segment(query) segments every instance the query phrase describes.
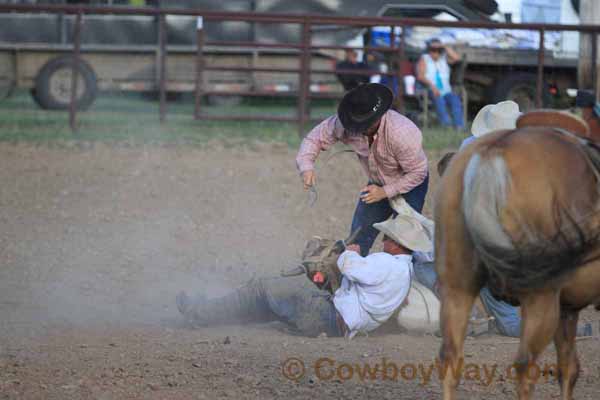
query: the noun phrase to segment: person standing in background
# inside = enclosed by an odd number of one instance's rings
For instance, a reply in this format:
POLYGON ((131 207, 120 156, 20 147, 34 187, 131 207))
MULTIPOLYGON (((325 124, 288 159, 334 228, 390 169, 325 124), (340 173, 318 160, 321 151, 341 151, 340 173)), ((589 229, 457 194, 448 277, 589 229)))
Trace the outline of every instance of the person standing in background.
POLYGON ((443 45, 439 39, 431 39, 427 44, 427 52, 421 56, 417 66, 417 80, 426 87, 434 103, 440 124, 445 127, 453 127, 461 131, 465 129, 465 124, 463 118, 463 109, 459 96, 453 93, 450 81, 450 66, 460 60, 460 57, 451 47, 443 45), (447 110, 448 106, 452 116, 451 120, 447 110))

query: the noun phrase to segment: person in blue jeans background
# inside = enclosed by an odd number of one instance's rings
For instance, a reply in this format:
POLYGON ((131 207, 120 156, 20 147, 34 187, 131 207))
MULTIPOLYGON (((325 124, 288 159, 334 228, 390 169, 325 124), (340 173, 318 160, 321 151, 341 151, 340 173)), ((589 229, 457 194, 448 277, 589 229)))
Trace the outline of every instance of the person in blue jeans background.
POLYGON ((465 130, 465 123, 463 119, 463 108, 459 96, 453 93, 450 81, 450 66, 460 60, 460 57, 451 47, 443 45, 439 39, 434 38, 427 42, 427 52, 421 56, 417 66, 417 78, 420 83, 426 87, 429 92, 434 103, 440 124, 445 127, 453 127, 458 130, 465 130), (449 107, 452 120, 447 109, 449 107))

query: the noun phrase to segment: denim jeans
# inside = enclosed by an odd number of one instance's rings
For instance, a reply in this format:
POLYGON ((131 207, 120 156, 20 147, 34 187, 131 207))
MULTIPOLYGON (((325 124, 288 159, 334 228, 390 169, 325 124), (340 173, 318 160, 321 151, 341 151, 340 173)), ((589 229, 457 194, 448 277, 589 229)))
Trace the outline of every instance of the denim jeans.
POLYGON ((413 267, 414 275, 414 279, 432 291, 437 296, 438 294, 435 288, 435 284, 437 280, 437 275, 434 266, 434 262, 427 262, 423 263, 414 263, 413 267))
MULTIPOLYGON (((371 248, 379 233, 380 232, 371 225, 384 221, 396 213, 391 207, 387 198, 376 203, 366 204, 360 198, 354 213, 351 228, 352 233, 361 226, 361 230, 356 239, 355 243, 360 245, 361 251, 361 255, 364 257, 368 255, 371 248)), ((427 176, 423 182, 408 192, 402 195, 409 205, 418 212, 422 211, 428 189, 429 176, 427 176)))
POLYGON ((294 277, 277 277, 260 279, 261 291, 263 298, 268 309, 274 315, 276 320, 283 322, 295 329, 297 333, 305 336, 314 337, 324 332, 329 336, 343 336, 336 323, 336 310, 333 302, 329 300, 330 296, 329 292, 317 288, 305 275, 294 277))
POLYGON ((463 119, 463 110, 460 98, 454 93, 450 92, 442 96, 435 97, 431 92, 430 95, 432 97, 440 123, 443 127, 449 127, 453 126, 459 129, 464 129, 465 125, 463 119), (446 107, 448 106, 452 115, 452 122, 451 120, 446 107))
POLYGON ((518 308, 498 299, 494 298, 487 286, 480 291, 480 297, 488 313, 495 318, 495 324, 500 334, 507 336, 516 337, 520 337, 520 331, 521 319, 518 308))
POLYGON ((475 136, 471 135, 463 140, 460 145, 459 150, 461 150, 468 146, 471 142, 473 142, 476 138, 475 136))

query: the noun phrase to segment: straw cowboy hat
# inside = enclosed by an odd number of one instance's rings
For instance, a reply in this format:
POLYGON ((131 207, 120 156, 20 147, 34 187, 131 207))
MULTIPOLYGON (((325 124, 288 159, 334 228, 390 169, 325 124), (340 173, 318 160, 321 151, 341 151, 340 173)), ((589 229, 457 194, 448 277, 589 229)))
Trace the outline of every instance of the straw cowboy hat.
POLYGON ((387 86, 377 83, 361 84, 345 94, 338 107, 338 117, 345 130, 354 133, 361 133, 367 131, 373 124, 377 122, 390 107, 393 100, 393 93, 387 86))
POLYGON ((432 243, 430 237, 423 225, 419 220, 408 215, 404 215, 400 214, 383 222, 373 224, 373 227, 377 229, 393 240, 397 243, 411 250, 415 251, 428 252, 432 250, 432 243))
POLYGON ((516 129, 516 120, 521 114, 518 104, 511 100, 507 101, 503 101, 496 104, 485 105, 477 114, 473 121, 471 131, 474 137, 479 137, 490 132, 498 130, 511 129, 516 129))

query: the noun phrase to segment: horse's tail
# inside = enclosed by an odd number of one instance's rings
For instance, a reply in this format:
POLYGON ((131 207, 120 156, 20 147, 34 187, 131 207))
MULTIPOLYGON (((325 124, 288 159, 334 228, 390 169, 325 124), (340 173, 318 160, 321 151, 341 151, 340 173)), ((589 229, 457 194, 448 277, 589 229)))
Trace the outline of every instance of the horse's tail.
POLYGON ((484 265, 490 285, 500 293, 504 293, 508 290, 519 290, 544 286, 553 281, 562 277, 569 271, 576 267, 593 238, 585 234, 582 227, 554 199, 551 214, 556 231, 548 235, 541 233, 528 219, 527 210, 520 210, 516 207, 506 207, 512 178, 511 172, 501 151, 494 151, 488 148, 472 155, 465 170, 463 178, 463 188, 462 209, 467 229, 477 254, 484 265), (506 220, 511 220, 511 232, 506 227, 506 220))

